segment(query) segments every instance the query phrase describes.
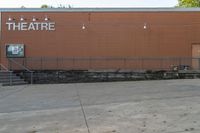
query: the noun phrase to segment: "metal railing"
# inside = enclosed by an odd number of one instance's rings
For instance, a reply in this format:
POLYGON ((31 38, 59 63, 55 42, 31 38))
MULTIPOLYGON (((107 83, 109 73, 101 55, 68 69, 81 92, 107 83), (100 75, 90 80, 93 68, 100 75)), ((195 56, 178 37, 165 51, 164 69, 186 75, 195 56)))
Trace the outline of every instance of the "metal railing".
POLYGON ((13 72, 14 71, 11 71, 6 67, 2 64, 0 64, 0 72, 1 72, 5 73, 3 72, 9 73, 9 85, 12 85, 13 81, 13 76, 12 78, 13 72))
POLYGON ((100 69, 102 70, 115 69, 142 70, 169 70, 175 67, 186 67, 187 69, 196 70, 200 70, 200 58, 178 57, 164 57, 156 58, 152 57, 144 58, 140 57, 126 58, 69 58, 59 57, 55 58, 47 57, 37 57, 33 58, 23 58, 9 59, 9 64, 11 68, 16 70, 20 69, 24 69, 31 73, 33 72, 30 70, 94 70, 100 69))
POLYGON ((15 70, 15 67, 17 67, 21 69, 19 70, 24 70, 29 73, 30 73, 30 83, 33 84, 33 72, 35 71, 32 71, 28 68, 25 66, 21 64, 15 60, 11 58, 8 58, 9 64, 9 69, 11 70, 15 70), (13 66, 14 64, 15 66, 13 66))
POLYGON ((2 64, 0 64, 0 71, 9 71, 8 68, 7 68, 2 64))

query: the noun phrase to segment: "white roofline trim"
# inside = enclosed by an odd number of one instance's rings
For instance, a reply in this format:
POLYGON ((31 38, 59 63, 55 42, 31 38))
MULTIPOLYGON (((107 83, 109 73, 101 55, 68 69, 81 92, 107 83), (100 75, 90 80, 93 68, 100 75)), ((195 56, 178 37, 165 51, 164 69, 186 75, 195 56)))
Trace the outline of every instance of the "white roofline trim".
POLYGON ((0 12, 200 12, 200 8, 0 8, 0 12))

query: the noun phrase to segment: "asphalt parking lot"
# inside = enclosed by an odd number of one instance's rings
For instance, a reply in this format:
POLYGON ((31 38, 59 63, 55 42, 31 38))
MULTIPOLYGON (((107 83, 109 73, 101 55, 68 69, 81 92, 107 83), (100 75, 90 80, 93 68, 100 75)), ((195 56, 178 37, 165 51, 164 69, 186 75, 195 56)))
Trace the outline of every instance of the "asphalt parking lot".
POLYGON ((188 79, 186 80, 172 80, 150 81, 119 82, 97 83, 63 84, 32 85, 5 87, 0 86, 0 133, 200 133, 200 79, 188 79))

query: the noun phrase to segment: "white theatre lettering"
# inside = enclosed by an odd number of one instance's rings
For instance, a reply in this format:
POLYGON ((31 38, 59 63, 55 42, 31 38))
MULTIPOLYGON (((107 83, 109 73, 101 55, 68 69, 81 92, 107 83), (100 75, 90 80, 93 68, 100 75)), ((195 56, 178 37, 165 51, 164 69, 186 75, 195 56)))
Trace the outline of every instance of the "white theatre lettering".
POLYGON ((38 31, 37 30, 54 31, 55 29, 55 22, 29 22, 31 23, 25 22, 17 22, 19 23, 11 22, 7 22, 6 25, 7 25, 7 29, 10 31, 11 30, 15 31, 16 30, 21 31, 25 31, 29 30, 27 31, 31 30, 36 31, 34 30, 38 31))

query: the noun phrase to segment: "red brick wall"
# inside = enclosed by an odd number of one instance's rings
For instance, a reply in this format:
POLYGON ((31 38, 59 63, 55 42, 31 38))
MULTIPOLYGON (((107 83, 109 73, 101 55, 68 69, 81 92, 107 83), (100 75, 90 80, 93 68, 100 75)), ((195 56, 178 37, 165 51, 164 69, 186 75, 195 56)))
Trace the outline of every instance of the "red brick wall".
MULTIPOLYGON (((10 43, 20 43, 25 44, 26 50, 26 57, 77 57, 75 58, 84 57, 88 58, 101 57, 109 58, 118 57, 126 58, 131 57, 191 57, 191 43, 200 43, 200 13, 196 12, 179 12, 175 13, 171 12, 148 12, 114 13, 69 13, 65 12, 61 13, 55 13, 51 12, 45 13, 40 12, 38 13, 31 13, 21 12, 19 13, 2 13, 2 31, 1 58, 2 62, 6 62, 5 55, 5 44, 10 43), (56 31, 7 31, 6 20, 7 22, 9 16, 16 19, 15 21, 19 21, 20 15, 27 19, 26 21, 31 21, 34 15, 39 21, 43 20, 45 16, 49 16, 50 20, 56 23, 56 31), (82 28, 83 23, 87 29, 83 30, 82 28), (147 26, 147 30, 144 29, 144 22, 147 26)), ((110 68, 115 67, 118 63, 113 63, 110 68)), ((98 66, 102 64, 104 63, 99 63, 98 66)))

